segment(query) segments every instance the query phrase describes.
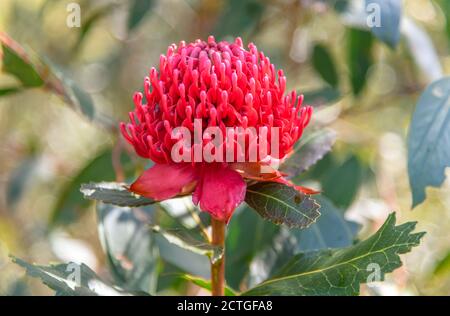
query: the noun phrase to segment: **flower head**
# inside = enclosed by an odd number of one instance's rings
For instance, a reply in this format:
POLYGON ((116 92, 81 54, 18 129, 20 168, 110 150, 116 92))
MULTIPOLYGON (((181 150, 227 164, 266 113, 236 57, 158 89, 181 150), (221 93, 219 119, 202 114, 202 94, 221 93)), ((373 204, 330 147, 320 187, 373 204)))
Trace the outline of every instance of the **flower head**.
POLYGON ((137 92, 134 97, 135 109, 130 115, 130 124, 121 123, 121 130, 124 137, 135 149, 138 155, 153 160, 156 165, 146 171, 129 189, 134 192, 158 200, 192 192, 194 202, 217 219, 228 221, 233 211, 245 199, 246 183, 243 179, 286 182, 275 169, 267 174, 261 174, 261 167, 273 159, 282 159, 288 154, 310 120, 312 107, 302 106, 303 96, 297 96, 295 91, 285 94, 286 80, 282 70, 277 71, 269 59, 251 43, 246 50, 238 37, 232 44, 225 41, 217 43, 211 35, 206 42, 199 40, 189 44, 182 42, 177 47, 174 43, 167 49, 167 54, 160 57, 159 71, 153 67, 144 82, 144 93, 147 104, 143 103, 143 94, 137 92), (180 127, 202 136, 199 142, 194 139, 183 140, 179 153, 191 158, 187 163, 174 159, 173 148, 180 141, 177 131, 180 127), (221 149, 225 149, 214 157, 222 158, 212 162, 196 161, 196 152, 203 151, 214 142, 212 152, 216 154, 221 149), (227 136, 230 128, 242 128, 218 144, 209 134, 210 127, 214 127, 227 136), (253 143, 248 131, 250 127, 259 132, 258 140, 253 143), (257 153, 253 160, 248 160, 253 146, 257 153), (225 159, 227 149, 232 149, 231 159, 225 159))

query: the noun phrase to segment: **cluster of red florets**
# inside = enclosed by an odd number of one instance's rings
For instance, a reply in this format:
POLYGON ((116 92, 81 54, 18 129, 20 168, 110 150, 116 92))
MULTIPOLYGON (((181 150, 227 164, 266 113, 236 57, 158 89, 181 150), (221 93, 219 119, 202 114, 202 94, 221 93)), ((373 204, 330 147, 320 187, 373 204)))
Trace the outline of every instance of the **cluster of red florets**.
MULTIPOLYGON (((303 96, 297 96, 295 90, 285 95, 286 79, 281 69, 277 71, 269 59, 252 44, 248 44, 248 51, 243 46, 242 41, 239 37, 232 44, 224 41, 216 43, 213 37, 209 37, 207 42, 199 40, 187 45, 183 42, 169 46, 167 54, 160 57, 159 72, 153 67, 144 83, 144 94, 148 104, 143 104, 143 95, 137 92, 134 97, 135 111, 130 113, 130 123, 121 125, 122 134, 134 147, 137 153, 144 158, 149 158, 157 163, 167 163, 172 162, 171 154, 172 146, 178 141, 171 136, 173 128, 184 126, 194 132, 194 119, 201 119, 203 131, 210 126, 218 126, 226 136, 226 128, 239 126, 244 128, 253 127, 257 130, 267 128, 267 144, 271 143, 271 127, 279 127, 278 151, 279 158, 283 158, 292 148, 294 144, 301 136, 312 115, 312 108, 308 106, 302 107, 303 96)), ((244 152, 248 153, 248 148, 243 148, 244 152)), ((267 154, 272 154, 269 147, 267 154)), ((203 147, 208 142, 204 140, 203 147)))

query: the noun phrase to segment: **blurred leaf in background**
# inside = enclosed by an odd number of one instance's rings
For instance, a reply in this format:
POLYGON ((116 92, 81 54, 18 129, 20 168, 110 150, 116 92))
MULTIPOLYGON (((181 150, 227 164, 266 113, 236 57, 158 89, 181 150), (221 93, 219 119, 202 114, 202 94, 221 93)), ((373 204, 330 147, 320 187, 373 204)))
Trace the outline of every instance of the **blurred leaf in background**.
POLYGON ((326 47, 320 44, 317 44, 314 46, 312 58, 313 65, 316 70, 326 82, 334 88, 338 87, 338 77, 334 62, 332 58, 330 53, 326 47))
POLYGON ((362 91, 366 84, 368 71, 373 62, 372 55, 373 38, 370 32, 353 28, 348 31, 348 62, 349 66, 351 87, 354 95, 359 95, 362 91))
POLYGON ((371 21, 373 24, 368 26, 371 28, 373 34, 382 41, 389 45, 391 48, 395 48, 400 40, 400 30, 401 8, 401 0, 367 0, 365 2, 367 10, 371 10, 368 15, 372 17, 371 21), (379 13, 378 17, 375 16, 379 13))
POLYGON ((131 0, 130 3, 130 10, 128 20, 128 30, 131 31, 135 29, 141 22, 148 13, 153 6, 155 1, 153 0, 131 0))
POLYGON ((154 236, 150 229, 146 223, 150 221, 154 209, 140 209, 122 208, 110 205, 99 203, 97 206, 97 213, 99 224, 99 235, 102 245, 107 257, 115 282, 125 290, 133 292, 143 292, 154 294, 157 288, 159 257, 159 249, 154 236), (137 218, 140 214, 141 219, 137 218))
POLYGON ((263 2, 255 0, 232 0, 224 2, 225 7, 222 12, 223 12, 218 19, 214 33, 220 40, 226 36, 242 36, 244 37, 254 30, 261 19, 265 10, 265 6, 263 2))
POLYGON ((412 205, 414 207, 423 202, 426 196, 425 189, 428 186, 441 186, 445 179, 445 169, 450 166, 450 78, 446 77, 431 84, 424 92, 419 100, 411 123, 408 146, 408 170, 412 193, 413 200, 412 205))

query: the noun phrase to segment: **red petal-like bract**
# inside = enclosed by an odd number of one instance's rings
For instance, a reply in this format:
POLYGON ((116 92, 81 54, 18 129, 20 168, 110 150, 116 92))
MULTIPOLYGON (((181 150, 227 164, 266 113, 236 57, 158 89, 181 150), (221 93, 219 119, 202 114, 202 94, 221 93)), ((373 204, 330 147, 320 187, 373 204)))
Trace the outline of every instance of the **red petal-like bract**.
POLYGON ((194 204, 199 204, 201 209, 207 210, 214 217, 222 221, 228 222, 235 208, 241 204, 245 200, 246 184, 241 175, 224 164, 213 163, 211 164, 204 164, 202 170, 201 179, 196 188, 193 194, 193 198, 194 204))
POLYGON ((190 164, 185 163, 181 164, 157 164, 143 172, 141 176, 131 185, 130 190, 142 196, 147 196, 159 201, 174 197, 183 193, 190 188, 192 189, 194 182, 196 182, 197 178, 194 168, 190 164))

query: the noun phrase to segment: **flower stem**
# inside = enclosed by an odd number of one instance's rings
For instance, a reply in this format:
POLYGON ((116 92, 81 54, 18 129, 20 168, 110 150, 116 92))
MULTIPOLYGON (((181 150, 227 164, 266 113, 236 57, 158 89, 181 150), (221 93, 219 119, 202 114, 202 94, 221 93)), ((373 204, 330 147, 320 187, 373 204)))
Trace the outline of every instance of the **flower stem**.
MULTIPOLYGON (((213 296, 224 296, 225 274, 225 254, 221 258, 215 261, 211 261, 211 291, 213 296)), ((213 218, 211 218, 212 234, 212 244, 216 246, 222 247, 224 250, 225 242, 225 236, 226 224, 224 221, 220 221, 213 218)))

